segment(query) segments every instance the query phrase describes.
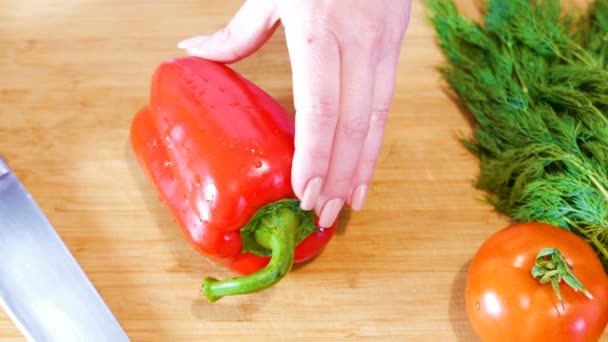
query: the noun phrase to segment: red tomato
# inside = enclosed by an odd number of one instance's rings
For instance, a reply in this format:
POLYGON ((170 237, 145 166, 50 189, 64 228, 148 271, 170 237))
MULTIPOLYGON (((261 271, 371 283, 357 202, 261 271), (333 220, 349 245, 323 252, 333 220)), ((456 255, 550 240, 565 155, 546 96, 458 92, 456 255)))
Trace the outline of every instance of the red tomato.
POLYGON ((541 223, 519 223, 501 230, 489 238, 480 248, 472 260, 467 277, 465 297, 467 313, 474 330, 485 341, 532 341, 536 342, 547 341, 556 342, 597 341, 601 336, 608 322, 608 278, 598 257, 588 243, 573 233, 558 227, 541 223), (572 267, 572 273, 592 295, 592 299, 588 298, 583 292, 574 290, 563 281, 559 282, 559 291, 563 300, 561 304, 551 284, 542 284, 531 275, 538 252, 547 247, 557 249, 572 267))

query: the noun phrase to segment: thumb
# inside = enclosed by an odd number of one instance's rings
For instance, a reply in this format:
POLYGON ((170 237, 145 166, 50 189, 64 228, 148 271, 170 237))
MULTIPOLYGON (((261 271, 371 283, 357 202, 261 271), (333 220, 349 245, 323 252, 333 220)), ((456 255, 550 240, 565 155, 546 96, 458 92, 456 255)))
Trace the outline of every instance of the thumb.
POLYGON ((186 39, 178 43, 178 48, 185 50, 187 54, 224 63, 232 63, 249 56, 262 46, 270 37, 280 22, 276 10, 275 1, 261 0, 246 0, 245 2, 225 27, 218 31, 209 35, 196 36, 191 38, 186 39))

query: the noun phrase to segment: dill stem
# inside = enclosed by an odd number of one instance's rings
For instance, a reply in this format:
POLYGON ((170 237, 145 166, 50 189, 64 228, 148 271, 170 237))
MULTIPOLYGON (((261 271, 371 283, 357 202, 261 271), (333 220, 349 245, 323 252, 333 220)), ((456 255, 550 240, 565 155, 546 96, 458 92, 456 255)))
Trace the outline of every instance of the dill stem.
POLYGON ((607 203, 608 203, 608 192, 599 182, 593 175, 589 174, 588 175, 589 179, 590 179, 602 194, 604 197, 607 203))
POLYGON ((608 259, 608 250, 597 238, 597 236, 594 236, 591 240, 592 243, 600 253, 604 255, 605 256, 603 257, 608 259))
MULTIPOLYGON (((570 220, 567 217, 563 218, 567 221, 570 226, 576 227, 578 232, 586 237, 587 240, 592 243, 601 254, 603 254, 606 259, 608 259, 608 249, 598 239, 596 234, 590 235, 587 231, 580 228, 576 225, 570 220)), ((582 169, 589 179, 595 185, 599 192, 603 195, 604 199, 608 202, 608 192, 597 179, 594 175, 584 171, 587 171, 583 166, 576 162, 570 161, 573 164, 582 169)))
POLYGON ((587 230, 583 230, 573 222, 567 217, 563 217, 564 221, 566 221, 571 228, 573 228, 581 235, 590 243, 595 247, 598 252, 604 256, 604 258, 608 259, 608 250, 598 239, 596 234, 590 234, 587 230))
POLYGON ((600 118, 604 121, 604 123, 608 124, 608 118, 606 118, 602 112, 597 109, 597 107, 590 102, 589 105, 592 109, 598 116, 600 118))
MULTIPOLYGON (((572 54, 582 62, 586 64, 587 66, 591 66, 591 67, 595 66, 595 64, 593 60, 589 61, 589 60, 585 58, 576 51, 579 49, 573 49, 572 54)), ((571 45, 572 45, 575 47, 572 43, 571 45)), ((574 64, 573 62, 572 64, 574 64)))
POLYGON ((515 57, 513 53, 512 47, 512 43, 511 42, 507 42, 506 44, 508 48, 509 54, 510 56, 513 61, 513 69, 515 73, 517 79, 521 87, 522 87, 522 91, 525 93, 530 105, 534 106, 534 101, 530 95, 529 92, 528 88, 522 77, 521 73, 519 72, 519 68, 516 62, 517 59, 515 57))
POLYGON ((603 40, 603 45, 600 49, 599 65, 602 67, 605 65, 605 54, 608 43, 608 33, 604 35, 603 40))
MULTIPOLYGON (((608 192, 605 187, 602 186, 602 185, 593 174, 593 172, 589 171, 586 167, 579 162, 572 159, 573 158, 569 158, 562 161, 565 161, 563 162, 570 163, 580 169, 582 173, 586 175, 589 179, 596 187, 598 191, 602 194, 607 204, 608 202, 608 192)), ((555 157, 559 157, 557 154, 555 157)))

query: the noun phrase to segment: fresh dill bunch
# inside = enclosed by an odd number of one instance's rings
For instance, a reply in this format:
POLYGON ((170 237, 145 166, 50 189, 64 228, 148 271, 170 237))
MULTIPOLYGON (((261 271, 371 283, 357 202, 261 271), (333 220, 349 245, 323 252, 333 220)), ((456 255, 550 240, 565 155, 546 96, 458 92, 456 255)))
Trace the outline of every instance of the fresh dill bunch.
POLYGON ((481 5, 482 22, 475 22, 461 14, 452 0, 426 0, 437 42, 447 61, 437 69, 450 86, 454 97, 464 105, 474 122, 473 136, 460 140, 480 160, 480 171, 475 185, 487 193, 487 199, 498 211, 519 222, 534 221, 550 223, 572 231, 590 243, 608 271, 608 116, 608 72, 606 65, 608 22, 608 0, 597 0, 579 17, 564 12, 559 0, 488 0, 481 5))
POLYGON ((599 63, 605 67, 607 66, 608 50, 608 1, 598 0, 590 5, 586 13, 580 19, 573 31, 572 35, 578 44, 585 47, 589 52, 599 63))

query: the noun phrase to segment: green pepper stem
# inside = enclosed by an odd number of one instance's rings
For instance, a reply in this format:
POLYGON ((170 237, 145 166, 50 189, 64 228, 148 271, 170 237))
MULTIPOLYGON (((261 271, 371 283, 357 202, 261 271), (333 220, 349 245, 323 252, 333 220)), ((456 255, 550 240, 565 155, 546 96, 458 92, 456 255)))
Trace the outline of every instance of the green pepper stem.
POLYGON ((225 296, 243 294, 247 294, 260 291, 272 286, 281 280, 291 269, 293 265, 299 222, 296 214, 287 208, 279 212, 273 218, 270 224, 265 225, 255 231, 254 235, 256 242, 265 248, 271 250, 271 260, 265 267, 250 275, 220 280, 210 277, 205 277, 203 281, 202 291, 205 296, 210 302, 214 302, 225 296))

